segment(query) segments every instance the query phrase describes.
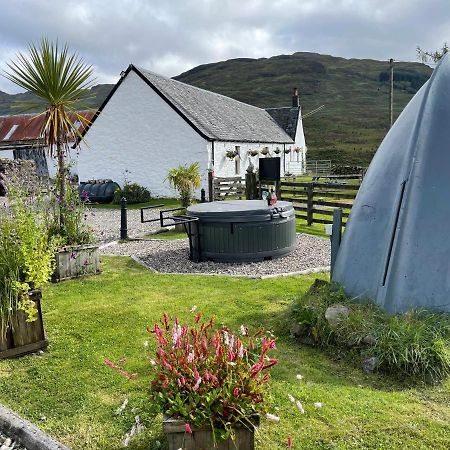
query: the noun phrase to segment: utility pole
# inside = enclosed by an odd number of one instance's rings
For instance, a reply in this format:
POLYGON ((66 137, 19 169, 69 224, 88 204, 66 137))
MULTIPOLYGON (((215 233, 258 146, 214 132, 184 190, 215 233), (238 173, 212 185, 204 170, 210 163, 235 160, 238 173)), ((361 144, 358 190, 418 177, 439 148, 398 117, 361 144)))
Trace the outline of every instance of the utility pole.
POLYGON ((393 77, 394 73, 394 61, 392 58, 389 60, 390 66, 390 110, 389 108, 390 114, 390 127, 392 127, 393 123, 393 95, 394 81, 393 77))

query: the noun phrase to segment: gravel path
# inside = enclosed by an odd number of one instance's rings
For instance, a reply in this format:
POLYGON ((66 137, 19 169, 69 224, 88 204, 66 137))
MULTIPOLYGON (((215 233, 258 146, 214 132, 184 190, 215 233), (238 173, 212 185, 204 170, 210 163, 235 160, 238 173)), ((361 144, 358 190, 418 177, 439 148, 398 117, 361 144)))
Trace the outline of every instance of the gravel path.
MULTIPOLYGON (((100 243, 106 243, 120 238, 120 231, 121 213, 120 209, 108 209, 90 208, 87 213, 86 222, 93 228, 96 240, 100 243)), ((128 209, 128 233, 129 237, 136 237, 144 235, 159 228, 159 222, 141 223, 140 216, 140 210, 128 209)), ((145 218, 148 219, 159 218, 159 209, 146 211, 145 218)))
POLYGON ((187 239, 175 240, 156 240, 134 241, 121 244, 116 243, 100 249, 102 253, 108 255, 124 255, 136 257, 150 268, 160 273, 180 273, 217 274, 241 276, 263 277, 297 273, 314 269, 323 269, 329 265, 330 259, 330 245, 328 240, 300 233, 297 237, 297 248, 291 255, 266 261, 247 263, 224 263, 206 262, 194 263, 188 259, 189 252, 187 239))
POLYGON ((0 449, 3 450, 26 450, 26 448, 20 445, 16 442, 9 438, 0 430, 0 449))

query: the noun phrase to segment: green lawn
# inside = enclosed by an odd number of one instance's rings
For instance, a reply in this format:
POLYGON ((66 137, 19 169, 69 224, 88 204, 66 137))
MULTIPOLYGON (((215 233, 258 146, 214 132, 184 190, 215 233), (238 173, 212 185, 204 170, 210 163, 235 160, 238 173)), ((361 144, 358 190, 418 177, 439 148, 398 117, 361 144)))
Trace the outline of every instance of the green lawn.
POLYGON ((292 296, 307 289, 317 275, 264 280, 222 277, 158 275, 145 270, 128 258, 104 258, 102 275, 52 285, 45 289, 43 306, 46 329, 50 343, 49 351, 40 356, 28 356, 16 360, 0 361, 0 401, 29 419, 73 449, 105 450, 121 448, 123 436, 131 427, 134 415, 139 414, 146 425, 146 431, 131 442, 130 448, 135 450, 156 449, 156 441, 165 442, 161 430, 161 417, 151 418, 148 412, 147 396, 149 365, 143 346, 146 340, 152 341, 146 330, 166 309, 171 315, 188 316, 190 308, 195 305, 207 315, 215 315, 217 324, 224 323, 236 329, 243 323, 255 329, 263 325, 274 330, 279 337, 277 356, 281 362, 273 372, 271 387, 274 404, 273 412, 282 418, 279 424, 263 422, 257 435, 258 449, 285 449, 287 436, 292 434, 295 449, 445 449, 450 441, 450 381, 436 387, 418 386, 407 387, 379 375, 364 375, 358 367, 331 359, 319 350, 300 346, 290 338, 287 329, 287 314, 292 296), (115 361, 124 357, 129 358, 124 368, 139 375, 136 380, 128 381, 103 364, 103 357, 115 361), (288 400, 288 393, 301 400, 306 412, 302 416, 288 400), (125 399, 129 398, 129 405, 119 417, 113 413, 125 399), (314 407, 313 402, 324 402, 321 410, 314 407), (298 381, 295 374, 302 374, 305 379, 298 381))
MULTIPOLYGON (((181 206, 179 199, 171 198, 155 198, 146 203, 130 204, 126 206, 130 209, 139 209, 143 207, 150 206, 160 205, 160 204, 164 205, 164 209, 177 208, 181 206)), ((111 204, 93 204, 89 206, 93 208, 104 209, 119 209, 121 208, 120 204, 115 204, 109 203, 111 204)))
POLYGON ((175 230, 169 230, 171 231, 167 231, 156 234, 146 236, 145 238, 147 239, 154 240, 170 240, 183 239, 187 239, 188 236, 187 236, 186 232, 179 232, 175 230))

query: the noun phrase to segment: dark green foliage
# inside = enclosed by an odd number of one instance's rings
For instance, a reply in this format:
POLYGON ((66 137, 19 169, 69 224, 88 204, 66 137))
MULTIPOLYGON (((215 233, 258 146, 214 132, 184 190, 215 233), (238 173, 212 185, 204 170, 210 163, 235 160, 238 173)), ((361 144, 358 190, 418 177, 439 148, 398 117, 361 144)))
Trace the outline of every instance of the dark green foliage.
POLYGON ((151 201, 151 195, 149 190, 142 186, 136 183, 128 183, 123 186, 125 187, 115 190, 113 202, 115 204, 120 204, 121 199, 124 197, 127 199, 127 203, 130 204, 145 203, 151 201))
POLYGON ((299 333, 304 342, 310 342, 332 350, 333 354, 359 355, 359 360, 373 356, 378 358, 378 370, 401 377, 411 377, 427 381, 441 380, 450 374, 450 315, 443 313, 435 313, 427 311, 410 311, 403 314, 389 315, 372 303, 356 303, 347 298, 341 290, 331 289, 329 284, 317 279, 309 291, 295 300, 292 314, 300 327, 299 333), (336 326, 330 326, 324 315, 328 307, 336 304, 344 305, 351 309, 348 318, 341 320, 336 326))

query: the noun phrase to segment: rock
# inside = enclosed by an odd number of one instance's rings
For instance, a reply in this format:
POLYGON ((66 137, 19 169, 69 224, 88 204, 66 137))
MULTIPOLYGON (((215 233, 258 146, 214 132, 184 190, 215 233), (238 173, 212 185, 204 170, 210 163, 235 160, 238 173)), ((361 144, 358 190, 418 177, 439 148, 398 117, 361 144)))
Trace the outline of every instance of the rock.
POLYGON ((368 357, 370 358, 366 358, 362 363, 362 368, 365 373, 373 373, 376 368, 378 367, 379 363, 379 359, 376 357, 368 357))
POLYGON ((0 450, 10 450, 12 444, 12 440, 9 438, 5 439, 5 440, 0 448, 0 450))
POLYGON ((290 330, 290 334, 292 338, 297 338, 301 336, 302 334, 302 328, 300 324, 299 323, 295 323, 291 326, 290 330))
POLYGON ((376 344, 377 341, 375 336, 373 334, 369 334, 363 338, 362 341, 364 344, 372 346, 376 344))
POLYGON ((325 313, 325 317, 328 322, 331 326, 335 326, 339 324, 343 320, 347 319, 350 313, 350 309, 347 306, 339 304, 328 307, 325 313))

